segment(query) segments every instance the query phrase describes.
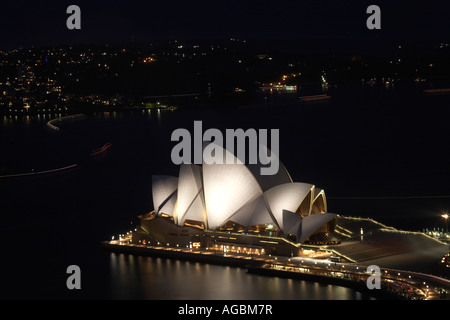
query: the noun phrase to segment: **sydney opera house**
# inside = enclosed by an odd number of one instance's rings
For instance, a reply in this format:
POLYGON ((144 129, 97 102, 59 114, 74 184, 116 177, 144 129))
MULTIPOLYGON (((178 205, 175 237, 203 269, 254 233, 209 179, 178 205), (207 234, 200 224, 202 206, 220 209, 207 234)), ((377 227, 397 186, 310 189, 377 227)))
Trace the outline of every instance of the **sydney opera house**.
MULTIPOLYGON (((161 244, 173 246, 210 248, 226 251, 237 250, 260 254, 297 255, 301 244, 327 243, 334 242, 331 233, 335 227, 336 215, 328 212, 325 191, 307 183, 293 182, 288 172, 281 163, 277 175, 259 175, 260 165, 244 164, 236 159, 235 164, 180 164, 178 177, 162 175, 152 176, 152 192, 154 211, 140 216, 141 224, 138 232, 133 233, 133 243, 161 244)), ((229 151, 223 149, 224 155, 229 156, 229 151)))

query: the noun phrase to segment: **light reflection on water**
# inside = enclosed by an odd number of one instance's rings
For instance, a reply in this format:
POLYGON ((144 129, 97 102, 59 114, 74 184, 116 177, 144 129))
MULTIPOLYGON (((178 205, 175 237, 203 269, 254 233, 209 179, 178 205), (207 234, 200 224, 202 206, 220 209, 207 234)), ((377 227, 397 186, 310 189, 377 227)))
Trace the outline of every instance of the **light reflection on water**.
POLYGON ((148 299, 187 300, 191 299, 200 300, 317 300, 345 300, 349 299, 356 300, 369 299, 369 297, 348 288, 298 280, 275 277, 267 277, 247 273, 245 268, 241 268, 151 257, 111 253, 110 260, 112 299, 148 299))
POLYGON ((28 127, 32 123, 39 124, 43 124, 49 120, 62 117, 68 115, 65 113, 52 114, 50 113, 41 113, 43 114, 21 115, 3 115, 2 120, 0 123, 0 127, 7 127, 11 125, 16 124, 20 126, 28 127))

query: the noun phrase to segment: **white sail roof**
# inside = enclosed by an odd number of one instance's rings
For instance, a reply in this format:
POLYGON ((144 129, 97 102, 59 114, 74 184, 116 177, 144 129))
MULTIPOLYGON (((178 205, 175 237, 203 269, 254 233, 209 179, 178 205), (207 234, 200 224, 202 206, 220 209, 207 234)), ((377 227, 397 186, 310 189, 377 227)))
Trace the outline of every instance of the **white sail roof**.
POLYGON ((181 220, 179 220, 179 225, 182 226, 185 222, 187 220, 194 220, 203 222, 206 226, 206 224, 205 203, 203 193, 204 192, 200 191, 185 214, 181 220))
POLYGON ((223 151, 223 164, 214 163, 210 164, 203 162, 203 180, 207 217, 208 228, 214 230, 227 221, 230 216, 243 206, 263 193, 261 188, 255 178, 245 165, 241 162, 231 153, 225 149, 216 146, 216 150, 223 151), (226 164, 226 157, 235 157, 235 164, 226 164))
POLYGON ((313 211, 313 213, 317 213, 322 212, 322 213, 327 212, 327 204, 326 200, 325 191, 322 189, 320 189, 316 188, 315 191, 314 200, 312 205, 313 211))
POLYGON ((336 215, 337 214, 327 213, 323 213, 319 214, 313 214, 309 216, 303 218, 301 228, 300 237, 298 237, 298 242, 302 242, 305 240, 312 234, 320 227, 333 219, 336 215))
POLYGON ((337 215, 322 213, 327 211, 325 192, 311 184, 293 182, 282 164, 279 172, 272 177, 266 177, 259 175, 259 165, 254 166, 254 176, 248 166, 241 162, 229 151, 215 144, 206 143, 203 147, 210 146, 209 151, 214 150, 206 162, 204 157, 202 166, 191 164, 181 164, 179 174, 179 178, 162 175, 152 176, 152 191, 154 208, 157 215, 164 213, 172 215, 176 224, 182 227, 187 219, 201 221, 205 224, 206 229, 215 230, 228 221, 233 221, 247 227, 262 224, 275 224, 277 228, 285 234, 296 234, 298 242, 303 242, 321 226, 333 219, 337 215), (234 163, 230 164, 230 158, 234 163))
POLYGON ((299 231, 301 230, 301 226, 303 218, 299 215, 295 213, 288 210, 283 210, 283 222, 284 228, 283 232, 286 234, 293 234, 297 235, 297 238, 299 238, 299 231))
POLYGON ((174 211, 174 209, 176 202, 176 192, 178 184, 178 178, 172 176, 160 175, 153 175, 152 178, 152 193, 154 209, 156 214, 158 215, 162 212, 172 215, 174 211))
POLYGON ((270 164, 266 165, 262 165, 259 161, 257 164, 247 164, 247 166, 253 174, 257 180, 261 187, 264 192, 275 186, 282 184, 289 183, 293 182, 289 173, 283 164, 279 159, 277 155, 270 150, 264 145, 260 143, 259 147, 263 150, 262 154, 266 154, 270 153, 272 160, 276 162, 279 166, 277 173, 273 175, 261 175, 261 168, 264 167, 270 166, 270 164))
POLYGON ((276 220, 279 227, 283 230, 283 210, 287 210, 292 212, 296 212, 302 202, 309 193, 314 187, 314 185, 303 183, 297 183, 290 183, 279 185, 270 189, 264 193, 265 198, 268 205, 269 209, 276 220))
POLYGON ((181 226, 183 225, 186 219, 201 221, 205 222, 204 219, 204 204, 203 189, 201 167, 193 164, 181 164, 178 183, 176 216, 176 223, 181 226))
POLYGON ((283 219, 285 227, 286 228, 282 231, 286 234, 296 234, 298 242, 303 242, 309 237, 319 228, 323 225, 332 220, 336 215, 336 214, 327 213, 315 214, 306 217, 302 217, 299 215, 284 209, 283 214, 283 219))
POLYGON ((276 223, 273 218, 266 206, 263 196, 261 195, 254 200, 240 208, 239 210, 228 219, 235 222, 247 227, 255 225, 276 223))

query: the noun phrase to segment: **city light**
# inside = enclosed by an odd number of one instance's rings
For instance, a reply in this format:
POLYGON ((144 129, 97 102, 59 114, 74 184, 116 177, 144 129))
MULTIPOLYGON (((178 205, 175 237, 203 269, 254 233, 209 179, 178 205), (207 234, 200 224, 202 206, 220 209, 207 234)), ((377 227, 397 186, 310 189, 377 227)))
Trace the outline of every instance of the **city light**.
POLYGON ((150 63, 155 61, 153 57, 147 57, 143 59, 143 63, 150 63))
POLYGON ((446 227, 446 233, 448 233, 448 222, 449 214, 447 213, 443 214, 440 216, 445 219, 446 227))

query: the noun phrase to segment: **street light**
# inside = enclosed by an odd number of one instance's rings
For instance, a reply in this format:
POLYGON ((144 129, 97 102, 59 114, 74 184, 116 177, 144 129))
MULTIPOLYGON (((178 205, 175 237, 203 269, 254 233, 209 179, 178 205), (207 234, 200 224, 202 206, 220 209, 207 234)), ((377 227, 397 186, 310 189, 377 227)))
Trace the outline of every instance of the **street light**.
POLYGON ((449 214, 447 213, 443 214, 440 216, 445 219, 446 225, 446 233, 448 233, 448 222, 449 214))

